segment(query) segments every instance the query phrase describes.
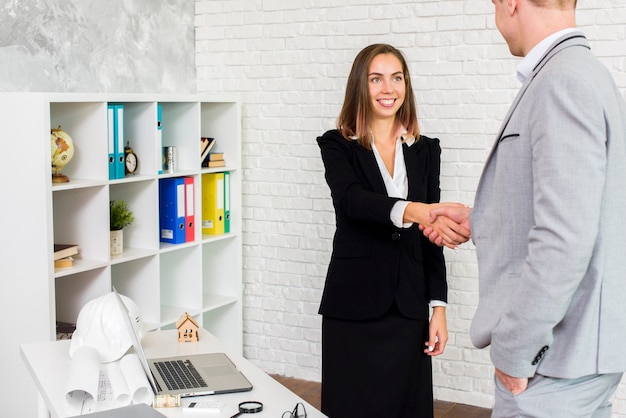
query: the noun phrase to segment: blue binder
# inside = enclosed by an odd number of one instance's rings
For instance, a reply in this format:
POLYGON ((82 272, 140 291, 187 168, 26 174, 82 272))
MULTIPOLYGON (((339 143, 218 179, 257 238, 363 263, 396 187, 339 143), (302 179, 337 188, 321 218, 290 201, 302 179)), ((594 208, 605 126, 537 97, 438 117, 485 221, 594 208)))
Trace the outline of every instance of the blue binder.
POLYGON ((125 178, 125 155, 124 150, 125 146, 124 131, 124 105, 120 104, 115 104, 115 124, 116 134, 115 138, 116 142, 116 146, 115 150, 116 160, 115 170, 116 174, 115 178, 120 179, 125 178))
POLYGON ((107 120, 108 150, 108 166, 109 180, 116 179, 116 135, 117 130, 115 120, 115 105, 109 104, 107 110, 107 120))
POLYGON ((162 151, 163 147, 162 140, 162 121, 163 115, 162 117, 163 109, 162 104, 158 103, 157 106, 157 136, 159 155, 159 159, 157 164, 158 170, 158 174, 163 174, 163 158, 162 151))
POLYGON ((177 244, 186 242, 186 230, 185 189, 184 178, 167 178, 159 180, 159 199, 160 203, 159 207, 160 229, 160 241, 168 243, 177 244))

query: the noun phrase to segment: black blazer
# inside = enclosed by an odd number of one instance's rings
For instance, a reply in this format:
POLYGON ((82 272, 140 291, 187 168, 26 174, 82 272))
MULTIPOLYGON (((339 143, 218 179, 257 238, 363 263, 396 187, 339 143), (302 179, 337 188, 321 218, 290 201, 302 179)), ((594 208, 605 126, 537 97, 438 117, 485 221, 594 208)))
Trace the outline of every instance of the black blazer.
MULTIPOLYGON (((428 301, 435 299, 447 302, 447 285, 443 250, 424 237, 416 223, 407 229, 396 228, 389 219, 392 206, 400 199, 388 197, 384 182, 373 152, 358 145, 357 140, 347 140, 336 130, 330 130, 317 139, 325 169, 325 176, 330 189, 336 217, 336 230, 333 242, 333 249, 319 311, 322 315, 335 318, 357 320, 376 318, 384 314, 395 300, 401 313, 410 318, 419 319, 428 319, 428 301)), ((441 150, 439 140, 423 136, 410 146, 403 145, 409 188, 407 200, 429 203, 438 202, 440 197, 439 179, 441 150)))

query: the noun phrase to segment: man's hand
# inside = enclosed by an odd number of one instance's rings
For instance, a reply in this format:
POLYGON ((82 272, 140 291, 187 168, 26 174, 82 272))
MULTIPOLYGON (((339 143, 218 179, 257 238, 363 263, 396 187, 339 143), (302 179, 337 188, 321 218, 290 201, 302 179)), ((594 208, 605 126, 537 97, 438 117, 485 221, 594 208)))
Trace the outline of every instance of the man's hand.
POLYGON ((518 395, 522 393, 527 389, 528 383, 528 378, 519 378, 511 376, 496 368, 495 371, 496 376, 509 391, 514 395, 518 395))
POLYGON ((439 246, 446 246, 450 248, 456 248, 456 246, 468 241, 471 235, 469 222, 470 208, 463 205, 455 205, 441 204, 435 206, 430 212, 430 218, 431 226, 426 226, 420 225, 420 228, 429 240, 439 246), (444 224, 446 229, 454 231, 454 235, 451 238, 450 234, 444 235, 439 233, 443 228, 440 224, 444 224))

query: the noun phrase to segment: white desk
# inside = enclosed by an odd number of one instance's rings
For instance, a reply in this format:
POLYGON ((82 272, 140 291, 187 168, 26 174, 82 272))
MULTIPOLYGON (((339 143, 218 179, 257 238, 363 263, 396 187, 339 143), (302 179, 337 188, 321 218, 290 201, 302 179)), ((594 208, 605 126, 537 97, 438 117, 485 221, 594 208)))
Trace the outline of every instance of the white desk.
MULTIPOLYGON (((323 414, 240 355, 231 351, 206 330, 200 330, 199 342, 178 343, 176 330, 149 332, 141 342, 148 359, 167 356, 216 352, 225 352, 253 385, 252 391, 230 394, 212 395, 212 399, 224 402, 225 406, 220 414, 211 414, 206 417, 229 418, 238 412, 238 404, 243 401, 254 400, 262 402, 264 407, 262 412, 254 414, 245 414, 240 417, 261 418, 279 418, 285 410, 291 411, 298 402, 302 402, 305 406, 309 418, 325 418, 323 414)), ((55 418, 66 417, 64 399, 70 366, 69 348, 70 340, 21 345, 21 355, 51 416, 55 418)), ((177 408, 161 408, 157 410, 169 417, 191 417, 183 414, 181 406, 177 408)), ((184 405, 188 404, 193 398, 182 399, 184 405)))

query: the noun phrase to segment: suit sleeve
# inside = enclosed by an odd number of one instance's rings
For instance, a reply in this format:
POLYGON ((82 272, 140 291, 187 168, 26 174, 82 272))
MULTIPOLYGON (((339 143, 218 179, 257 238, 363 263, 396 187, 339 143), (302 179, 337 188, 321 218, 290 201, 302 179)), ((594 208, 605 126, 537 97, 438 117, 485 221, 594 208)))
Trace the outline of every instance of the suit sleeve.
POLYGON ((338 131, 334 130, 326 133, 317 139, 325 169, 325 177, 331 191, 331 195, 336 209, 341 211, 352 219, 363 222, 370 222, 392 226, 390 215, 392 207, 399 199, 389 197, 385 194, 374 192, 364 187, 356 171, 361 170, 361 178, 372 176, 381 177, 380 182, 384 185, 382 178, 378 169, 371 151, 360 148, 341 136, 338 131), (362 159, 371 158, 374 163, 370 171, 359 164, 355 155, 357 153, 362 153, 362 159))
MULTIPOLYGON (((439 300, 447 303, 447 286, 445 262, 443 248, 431 243, 423 234, 419 234, 423 254, 424 268, 427 285, 427 296, 428 300, 439 300)), ((421 137, 426 142, 429 154, 429 164, 427 184, 427 199, 425 203, 438 203, 440 200, 440 160, 441 150, 438 139, 434 138, 421 137)))

